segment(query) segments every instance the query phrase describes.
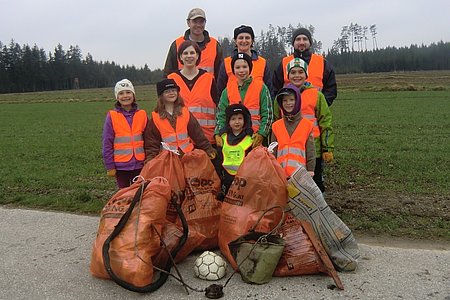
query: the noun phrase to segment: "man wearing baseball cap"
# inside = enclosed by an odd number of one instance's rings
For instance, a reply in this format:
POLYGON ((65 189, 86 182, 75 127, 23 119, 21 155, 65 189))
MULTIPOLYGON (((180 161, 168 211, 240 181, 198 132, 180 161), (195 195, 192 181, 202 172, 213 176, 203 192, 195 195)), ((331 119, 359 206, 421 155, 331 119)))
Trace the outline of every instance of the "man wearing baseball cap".
POLYGON ((331 64, 321 55, 313 53, 311 49, 313 42, 311 32, 305 28, 299 28, 294 30, 292 36, 292 45, 294 48, 294 54, 284 57, 274 72, 272 79, 272 86, 275 93, 276 93, 285 85, 289 82, 286 71, 287 64, 294 58, 302 58, 308 65, 308 82, 313 86, 323 93, 329 106, 332 104, 337 95, 337 87, 334 70, 331 64))
POLYGON ((199 68, 203 69, 217 77, 222 60, 222 50, 221 46, 217 40, 209 35, 208 31, 205 30, 206 20, 206 13, 200 8, 192 8, 187 15, 187 24, 189 28, 186 30, 184 35, 179 37, 171 45, 166 60, 164 68, 164 76, 167 77, 167 75, 182 68, 182 67, 178 59, 177 48, 186 40, 190 40, 196 42, 199 46, 201 50, 201 60, 198 66, 199 68))

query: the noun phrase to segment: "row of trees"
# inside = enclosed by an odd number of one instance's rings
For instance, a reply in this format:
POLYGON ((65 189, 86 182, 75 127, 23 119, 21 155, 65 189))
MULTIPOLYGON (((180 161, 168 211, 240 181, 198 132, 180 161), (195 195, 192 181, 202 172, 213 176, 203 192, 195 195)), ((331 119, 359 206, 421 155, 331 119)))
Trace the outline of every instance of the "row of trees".
MULTIPOLYGON (((3 45, 0 40, 0 93, 20 92, 84 88, 112 87, 119 79, 128 78, 137 85, 155 83, 163 77, 162 69, 150 70, 146 64, 142 69, 127 65, 122 67, 113 62, 95 61, 90 53, 83 58, 81 49, 77 46, 70 46, 67 52, 59 43, 52 52, 47 53, 36 45, 32 47, 25 45, 21 46, 12 40, 8 45, 3 45)), ((364 72, 404 71, 415 70, 439 70, 450 69, 450 42, 441 42, 435 44, 397 48, 391 47, 379 50, 376 46, 376 26, 360 26, 356 23, 349 26, 344 26, 340 37, 328 54, 322 53, 334 66, 337 73, 364 72), (372 35, 373 49, 367 50, 366 40, 368 27, 372 35)), ((274 70, 284 56, 291 53, 293 49, 291 44, 292 32, 299 27, 307 27, 314 37, 315 28, 311 25, 305 26, 299 24, 295 27, 290 24, 286 27, 275 26, 269 25, 268 31, 261 31, 260 35, 255 37, 255 48, 261 56, 266 58, 270 70, 274 70)), ((225 37, 218 40, 222 44, 224 56, 232 55, 234 48, 232 39, 225 37)), ((313 38, 313 51, 319 54, 322 50, 322 43, 313 38)))
POLYGON ((336 73, 364 73, 379 72, 402 71, 433 70, 450 70, 450 42, 445 42, 441 41, 430 45, 420 45, 422 46, 412 45, 409 47, 403 47, 399 48, 393 47, 389 47, 372 51, 350 52, 339 53, 338 51, 329 51, 326 57, 334 66, 336 73))
POLYGON ((158 69, 153 71, 150 70, 146 64, 143 68, 137 68, 134 66, 121 66, 109 61, 103 62, 98 62, 93 59, 92 55, 88 53, 84 59, 81 50, 78 46, 70 46, 66 52, 60 44, 55 47, 54 51, 47 54, 44 49, 40 48, 36 45, 32 47, 25 45, 21 46, 12 40, 8 45, 3 45, 0 40, 0 93, 22 92, 67 89, 109 87, 122 78, 127 77, 136 84, 145 84, 154 83, 162 77, 162 71, 158 69))
POLYGON ((355 24, 351 23, 351 24, 342 27, 341 34, 339 38, 333 42, 333 45, 331 50, 334 54, 335 52, 342 53, 358 51, 368 51, 367 41, 369 40, 368 33, 369 29, 372 39, 372 50, 377 50, 378 48, 376 37, 377 33, 376 24, 370 25, 370 26, 355 24))

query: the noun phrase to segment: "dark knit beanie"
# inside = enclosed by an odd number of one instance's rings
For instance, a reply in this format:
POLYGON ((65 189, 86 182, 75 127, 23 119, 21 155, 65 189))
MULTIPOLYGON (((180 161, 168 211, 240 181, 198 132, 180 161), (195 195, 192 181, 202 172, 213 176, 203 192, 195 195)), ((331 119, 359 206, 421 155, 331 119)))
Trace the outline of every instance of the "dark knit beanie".
POLYGON ((309 30, 305 28, 299 28, 295 30, 292 35, 292 45, 293 45, 295 40, 298 35, 305 35, 308 39, 311 45, 313 43, 311 34, 309 30))
POLYGON ((252 40, 256 39, 255 38, 254 32, 252 28, 252 27, 246 25, 242 25, 234 29, 234 39, 236 40, 238 35, 241 33, 247 33, 251 35, 252 40))
POLYGON ((248 54, 239 52, 234 55, 232 59, 231 64, 233 75, 234 73, 234 67, 235 63, 238 59, 242 59, 246 61, 247 61, 249 68, 249 73, 253 72, 252 71, 253 64, 252 63, 252 59, 248 54))
POLYGON ((158 96, 162 95, 164 91, 169 89, 176 88, 179 92, 180 90, 180 88, 179 87, 173 79, 164 79, 161 81, 157 82, 157 94, 158 96))

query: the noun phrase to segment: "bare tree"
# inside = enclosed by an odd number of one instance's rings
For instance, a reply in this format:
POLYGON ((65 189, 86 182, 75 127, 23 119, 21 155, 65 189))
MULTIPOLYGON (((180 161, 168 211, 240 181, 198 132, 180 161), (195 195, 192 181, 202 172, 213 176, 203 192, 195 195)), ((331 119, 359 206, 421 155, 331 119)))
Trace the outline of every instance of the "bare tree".
POLYGON ((373 46, 373 50, 378 50, 377 42, 376 37, 377 34, 376 29, 376 25, 374 24, 372 25, 370 25, 370 30, 372 37, 373 46))

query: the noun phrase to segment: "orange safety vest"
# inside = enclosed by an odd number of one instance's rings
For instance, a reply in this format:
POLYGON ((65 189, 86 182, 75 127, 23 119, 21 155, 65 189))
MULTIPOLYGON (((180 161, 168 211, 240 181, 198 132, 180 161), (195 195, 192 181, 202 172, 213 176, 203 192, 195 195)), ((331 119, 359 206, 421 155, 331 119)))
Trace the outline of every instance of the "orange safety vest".
POLYGON ((152 116, 153 120, 161 135, 162 141, 163 142, 167 143, 172 150, 176 150, 179 148, 185 153, 192 151, 194 147, 189 137, 187 129, 190 117, 189 110, 185 107, 183 107, 181 115, 177 116, 176 125, 176 129, 173 128, 167 118, 162 120, 157 112, 152 112, 152 116))
MULTIPOLYGON (((316 54, 312 54, 311 59, 308 65, 308 75, 307 82, 311 83, 311 85, 321 91, 323 87, 324 60, 323 56, 316 54)), ((288 85, 289 81, 287 71, 287 65, 293 58, 294 60, 294 55, 289 55, 291 56, 284 57, 282 61, 282 65, 284 77, 284 83, 288 85)))
MULTIPOLYGON (((204 49, 201 50, 201 60, 198 66, 200 68, 205 70, 210 73, 214 75, 214 65, 215 59, 217 55, 217 40, 214 38, 210 37, 210 42, 207 43, 204 49)), ((184 36, 180 36, 180 37, 176 39, 176 48, 178 52, 179 47, 185 40, 184 36)), ((182 69, 183 66, 178 59, 178 54, 177 52, 178 67, 178 69, 182 69)))
MULTIPOLYGON (((254 78, 258 79, 263 80, 265 67, 266 67, 266 59, 260 56, 259 55, 257 60, 252 60, 252 66, 253 64, 251 75, 254 78)), ((228 57, 224 59, 224 65, 226 73, 228 76, 228 81, 233 80, 237 80, 235 76, 232 71, 231 65, 232 57, 228 57)))
POLYGON ((302 117, 307 119, 311 121, 313 124, 313 134, 314 138, 319 137, 320 135, 320 131, 315 113, 318 97, 318 91, 317 89, 309 88, 310 89, 305 89, 301 94, 301 113, 302 117))
POLYGON ((278 143, 277 160, 283 168, 287 177, 291 176, 293 172, 297 169, 300 164, 306 167, 306 144, 309 136, 313 128, 313 124, 307 119, 301 119, 297 127, 290 137, 285 125, 283 118, 273 123, 272 127, 272 131, 276 137, 278 143))
POLYGON ((248 87, 243 101, 242 101, 237 82, 232 82, 228 81, 226 89, 227 89, 228 100, 230 105, 235 104, 241 103, 246 106, 249 111, 251 115, 252 124, 252 128, 254 132, 258 132, 261 121, 260 110, 260 97, 263 86, 263 80, 253 79, 248 87))
POLYGON ((174 79, 177 84, 180 88, 180 94, 185 103, 185 104, 188 109, 194 116, 200 124, 205 135, 211 143, 215 144, 214 132, 216 124, 216 120, 215 116, 216 112, 216 105, 213 100, 210 92, 214 76, 209 73, 205 73, 198 78, 191 91, 181 76, 176 73, 170 73, 167 78, 174 79))
POLYGON ((134 155, 136 159, 141 161, 145 160, 145 157, 143 135, 144 130, 147 123, 147 113, 143 110, 139 110, 135 112, 132 122, 132 126, 129 125, 125 117, 122 113, 110 109, 109 113, 111 118, 113 129, 115 134, 114 141, 114 162, 128 162, 134 155))

